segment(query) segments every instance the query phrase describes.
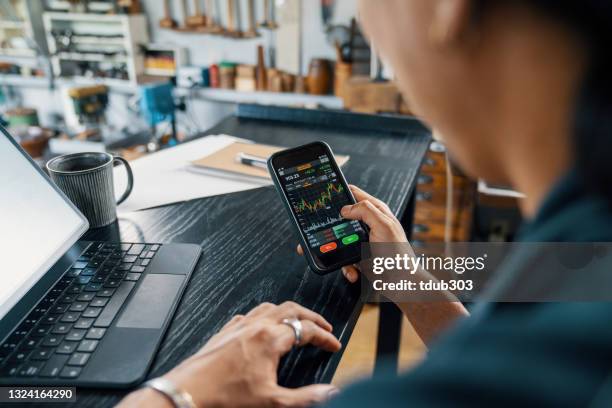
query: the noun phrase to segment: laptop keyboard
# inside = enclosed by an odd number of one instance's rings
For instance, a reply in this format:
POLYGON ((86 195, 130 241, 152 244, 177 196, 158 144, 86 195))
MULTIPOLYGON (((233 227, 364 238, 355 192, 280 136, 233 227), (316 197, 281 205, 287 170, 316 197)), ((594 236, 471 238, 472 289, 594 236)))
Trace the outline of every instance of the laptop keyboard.
POLYGON ((155 256, 161 245, 156 244, 102 243, 92 243, 27 317, 0 347, 0 377, 38 377, 52 379, 77 379, 86 365, 139 279, 155 256))

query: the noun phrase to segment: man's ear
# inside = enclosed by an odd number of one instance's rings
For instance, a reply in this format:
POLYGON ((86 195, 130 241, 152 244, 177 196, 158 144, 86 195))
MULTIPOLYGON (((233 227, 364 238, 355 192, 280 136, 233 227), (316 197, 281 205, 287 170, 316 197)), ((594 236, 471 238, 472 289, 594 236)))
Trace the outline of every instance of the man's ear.
POLYGON ((469 29, 473 4, 473 0, 428 0, 434 2, 434 8, 429 30, 430 40, 434 46, 441 48, 446 47, 458 42, 467 31, 469 29))

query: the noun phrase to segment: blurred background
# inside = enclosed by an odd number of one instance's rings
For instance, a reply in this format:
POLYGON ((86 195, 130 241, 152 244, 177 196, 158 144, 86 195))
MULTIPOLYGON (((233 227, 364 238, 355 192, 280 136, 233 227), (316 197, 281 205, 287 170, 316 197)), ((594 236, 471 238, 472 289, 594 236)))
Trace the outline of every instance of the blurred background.
MULTIPOLYGON (((164 122, 170 116, 175 116, 178 137, 188 137, 210 127, 232 112, 234 103, 251 102, 277 105, 343 108, 342 84, 354 75, 369 77, 371 70, 370 48, 361 35, 356 18, 356 2, 352 0, 110 0, 103 1, 0 0, 0 111, 11 127, 20 124, 38 124, 48 129, 59 130, 70 138, 76 136, 109 144, 164 122), (175 106, 157 106, 169 93, 173 94, 175 106)), ((162 125, 158 132, 170 134, 162 125)))

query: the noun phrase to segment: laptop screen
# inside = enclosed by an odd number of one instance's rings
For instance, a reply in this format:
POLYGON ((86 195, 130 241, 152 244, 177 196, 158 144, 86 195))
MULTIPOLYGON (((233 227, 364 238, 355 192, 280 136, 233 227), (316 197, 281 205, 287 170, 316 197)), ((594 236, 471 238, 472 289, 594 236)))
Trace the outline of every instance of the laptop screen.
POLYGON ((44 173, 14 143, 0 126, 0 316, 1 320, 11 309, 47 271, 78 239, 87 230, 87 222, 83 217, 54 186, 44 173))

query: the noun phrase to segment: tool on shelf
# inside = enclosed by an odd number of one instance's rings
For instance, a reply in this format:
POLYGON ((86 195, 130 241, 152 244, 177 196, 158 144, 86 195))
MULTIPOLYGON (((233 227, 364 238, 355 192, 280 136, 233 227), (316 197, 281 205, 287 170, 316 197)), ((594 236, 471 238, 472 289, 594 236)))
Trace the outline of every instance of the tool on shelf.
POLYGON ((187 17, 186 22, 186 26, 192 28, 205 27, 207 21, 206 16, 202 13, 199 0, 192 0, 193 7, 192 9, 194 14, 187 17))
POLYGON ((361 31, 356 19, 352 19, 351 24, 348 51, 349 58, 353 65, 353 75, 370 75, 371 71, 371 64, 373 56, 372 55, 370 46, 361 31))
POLYGON ((279 27, 276 21, 276 4, 274 0, 270 0, 270 19, 269 24, 271 29, 275 29, 279 27))
POLYGON ((278 25, 275 20, 275 5, 273 4, 273 0, 264 0, 264 21, 259 24, 260 27, 270 29, 277 29, 278 25))
POLYGON ((333 18, 336 0, 321 0, 321 12, 322 22, 325 27, 329 26, 333 18))
POLYGON ((257 56, 256 89, 260 91, 266 91, 268 86, 267 75, 267 71, 265 63, 264 48, 261 44, 257 48, 257 56))
POLYGON ((87 13, 89 12, 88 1, 84 0, 83 1, 79 0, 68 0, 69 7, 69 11, 71 12, 78 13, 87 13))
POLYGON ((335 44, 336 56, 336 60, 334 72, 334 94, 341 98, 344 96, 346 85, 352 76, 352 65, 351 61, 347 60, 344 54, 342 45, 337 41, 335 44))
POLYGON ((215 1, 213 0, 205 0, 205 7, 206 25, 209 29, 214 27, 218 27, 215 16, 215 1))
POLYGON ((259 35, 256 28, 257 24, 256 22, 255 9, 255 0, 248 0, 247 4, 248 20, 249 25, 247 30, 244 34, 245 37, 256 37, 259 35))
POLYGON ((177 23, 172 17, 170 5, 170 0, 164 0, 164 18, 160 20, 159 25, 163 28, 176 28, 178 24, 177 23))
POLYGON ((217 15, 218 11, 217 4, 215 0, 206 0, 206 8, 205 12, 206 20, 206 31, 213 34, 219 34, 223 32, 223 28, 218 23, 219 19, 217 15))
POLYGON ((117 6, 121 9, 124 14, 137 14, 142 12, 142 8, 140 2, 140 0, 114 0, 117 6))
POLYGON ((189 17, 189 11, 188 7, 187 0, 181 0, 180 2, 182 10, 183 21, 183 25, 186 26, 187 26, 187 21, 189 17))
POLYGON ((225 31, 225 35, 232 37, 240 37, 241 33, 237 24, 236 15, 237 8, 237 4, 235 0, 227 0, 227 26, 225 31))
POLYGON ((244 31, 242 28, 242 4, 241 0, 235 0, 236 19, 236 23, 238 34, 239 32, 239 37, 244 37, 244 31))

